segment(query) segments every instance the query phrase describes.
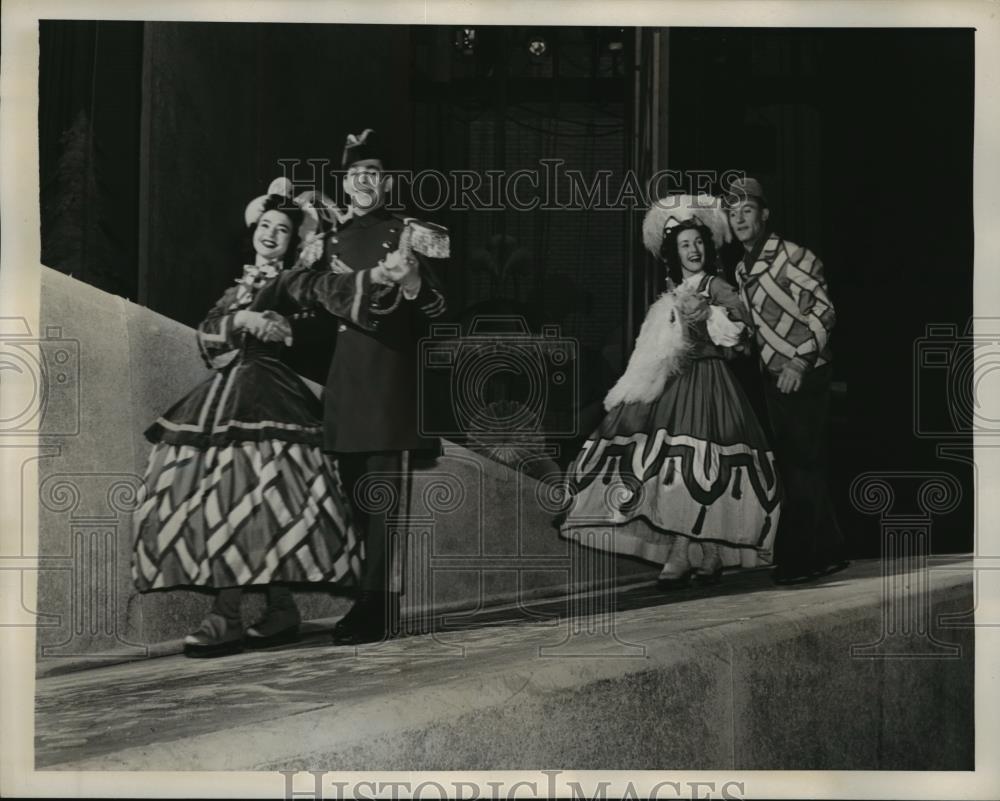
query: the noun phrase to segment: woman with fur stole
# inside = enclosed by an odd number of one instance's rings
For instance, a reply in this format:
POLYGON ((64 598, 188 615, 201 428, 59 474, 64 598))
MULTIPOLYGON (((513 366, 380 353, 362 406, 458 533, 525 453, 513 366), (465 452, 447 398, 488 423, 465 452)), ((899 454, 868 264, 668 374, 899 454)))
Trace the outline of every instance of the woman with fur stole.
POLYGON ((568 509, 560 525, 561 535, 584 545, 664 565, 657 584, 664 589, 684 585, 692 578, 705 583, 718 582, 724 568, 768 565, 779 514, 779 485, 772 452, 749 401, 724 362, 740 348, 747 332, 747 313, 736 291, 717 272, 717 250, 731 235, 718 198, 699 196, 669 196, 654 203, 643 221, 644 245, 668 267, 667 290, 649 309, 624 374, 605 398, 606 416, 567 471, 568 509))

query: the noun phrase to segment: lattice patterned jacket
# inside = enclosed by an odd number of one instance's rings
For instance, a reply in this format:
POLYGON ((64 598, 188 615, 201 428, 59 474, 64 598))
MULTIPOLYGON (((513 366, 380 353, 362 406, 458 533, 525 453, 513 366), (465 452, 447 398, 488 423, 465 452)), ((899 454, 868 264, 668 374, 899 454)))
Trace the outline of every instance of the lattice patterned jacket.
POLYGON ((818 367, 832 361, 829 339, 836 320, 834 308, 829 296, 822 263, 811 251, 772 233, 764 243, 757 257, 748 268, 745 260, 737 264, 736 275, 741 294, 750 314, 760 358, 768 371, 777 375, 790 361, 803 369, 818 367))

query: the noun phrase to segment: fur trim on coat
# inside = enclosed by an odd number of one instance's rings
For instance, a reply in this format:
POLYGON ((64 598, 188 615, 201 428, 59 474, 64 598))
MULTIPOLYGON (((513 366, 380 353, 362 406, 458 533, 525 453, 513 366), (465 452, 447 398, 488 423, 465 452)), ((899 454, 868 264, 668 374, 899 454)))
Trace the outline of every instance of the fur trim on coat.
POLYGON ((620 404, 638 402, 651 403, 660 397, 668 379, 684 370, 689 346, 686 333, 686 323, 677 306, 677 301, 674 293, 666 292, 650 307, 643 323, 625 372, 604 398, 604 409, 609 411, 620 404))

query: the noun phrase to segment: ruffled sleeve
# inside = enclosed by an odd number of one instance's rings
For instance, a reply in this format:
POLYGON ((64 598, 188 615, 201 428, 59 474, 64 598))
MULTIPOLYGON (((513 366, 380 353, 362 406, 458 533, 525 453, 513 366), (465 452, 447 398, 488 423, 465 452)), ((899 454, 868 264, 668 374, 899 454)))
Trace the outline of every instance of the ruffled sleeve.
POLYGON ((706 321, 707 332, 712 342, 719 347, 731 348, 739 345, 747 331, 746 321, 748 317, 746 309, 737 291, 722 278, 713 277, 708 287, 708 293, 710 302, 709 315, 706 321))
POLYGON ((709 300, 711 304, 722 307, 726 312, 727 317, 732 321, 744 323, 749 322, 749 314, 738 292, 726 281, 722 277, 714 276, 708 287, 709 300))
POLYGON ((709 315, 706 321, 706 326, 709 337, 714 344, 721 347, 734 347, 740 343, 746 326, 741 322, 735 322, 730 319, 723 307, 712 304, 709 308, 709 315))

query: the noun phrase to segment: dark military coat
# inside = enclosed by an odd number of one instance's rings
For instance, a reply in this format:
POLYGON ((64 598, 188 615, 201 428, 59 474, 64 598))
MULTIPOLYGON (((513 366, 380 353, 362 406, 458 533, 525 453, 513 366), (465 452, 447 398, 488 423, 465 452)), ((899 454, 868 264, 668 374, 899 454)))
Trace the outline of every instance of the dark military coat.
MULTIPOLYGON (((325 391, 324 434, 325 449, 341 453, 438 449, 438 439, 421 435, 418 384, 420 366, 418 341, 428 333, 430 322, 446 312, 446 300, 433 269, 443 261, 417 254, 422 278, 421 287, 415 299, 406 299, 399 287, 373 287, 371 293, 359 293, 368 307, 341 321, 325 391)), ((391 252, 397 249, 404 224, 403 218, 380 209, 350 220, 327 238, 321 270, 296 271, 300 275, 285 286, 301 306, 328 305, 324 297, 335 285, 336 270, 366 271, 375 266, 391 252)))

